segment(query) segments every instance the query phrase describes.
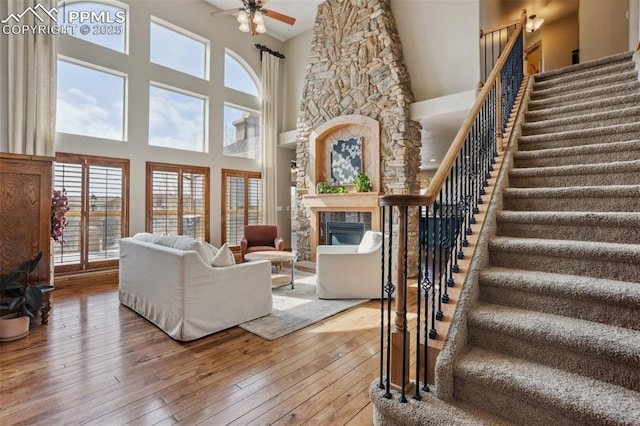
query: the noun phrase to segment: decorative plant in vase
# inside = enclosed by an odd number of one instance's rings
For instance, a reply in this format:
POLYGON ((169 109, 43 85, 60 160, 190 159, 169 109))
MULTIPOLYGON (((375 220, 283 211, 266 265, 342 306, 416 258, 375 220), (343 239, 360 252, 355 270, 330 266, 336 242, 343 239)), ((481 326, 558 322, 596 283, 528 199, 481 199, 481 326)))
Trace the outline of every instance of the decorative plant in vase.
POLYGON ((354 185, 356 189, 357 192, 369 192, 371 189, 371 184, 370 179, 366 174, 362 173, 358 174, 354 181, 354 185))
POLYGON ((30 319, 35 319, 43 304, 43 293, 52 290, 53 286, 46 284, 39 284, 35 285, 30 283, 30 274, 35 270, 43 255, 42 251, 33 259, 21 263, 16 270, 9 272, 0 282, 0 327, 0 341, 15 340, 28 334, 30 319), (3 311, 10 311, 8 315, 3 315, 3 311))

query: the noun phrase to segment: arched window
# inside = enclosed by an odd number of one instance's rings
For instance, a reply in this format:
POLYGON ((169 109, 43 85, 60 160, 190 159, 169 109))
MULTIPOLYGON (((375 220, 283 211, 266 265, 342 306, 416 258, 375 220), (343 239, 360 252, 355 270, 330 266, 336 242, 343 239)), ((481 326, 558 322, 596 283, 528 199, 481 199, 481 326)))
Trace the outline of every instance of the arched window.
POLYGON ((243 60, 234 53, 227 49, 225 56, 224 81, 225 87, 240 91, 256 97, 260 97, 260 90, 257 83, 258 79, 249 66, 245 64, 243 60))
POLYGON ((102 2, 82 1, 73 2, 67 1, 61 2, 58 6, 58 23, 64 33, 101 46, 123 53, 128 53, 128 5, 114 0, 106 0, 102 2))

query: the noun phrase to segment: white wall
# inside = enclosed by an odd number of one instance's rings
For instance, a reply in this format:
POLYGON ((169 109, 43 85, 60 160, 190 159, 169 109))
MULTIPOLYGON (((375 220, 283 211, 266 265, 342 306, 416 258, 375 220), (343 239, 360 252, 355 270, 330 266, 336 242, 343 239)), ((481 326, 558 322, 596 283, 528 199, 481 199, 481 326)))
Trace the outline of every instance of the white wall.
MULTIPOLYGON (((8 98, 7 77, 8 73, 7 46, 7 36, 2 34, 0 37, 0 152, 8 152, 8 113, 7 106, 8 98)), ((7 2, 0 1, 0 19, 3 19, 8 15, 7 2)))
POLYGON ((636 50, 640 41, 640 0, 629 0, 629 37, 628 50, 636 50))
POLYGON ((580 0, 579 17, 580 62, 592 60, 626 51, 628 47, 629 30, 626 15, 629 5, 629 0, 580 0))
POLYGON ((313 34, 313 29, 309 29, 300 35, 285 42, 284 47, 284 51, 286 52, 285 67, 287 78, 287 82, 284 101, 285 110, 284 121, 284 131, 296 129, 296 122, 300 108, 300 104, 307 64, 308 64, 313 34))
POLYGON ((290 173, 291 160, 295 160, 296 156, 296 149, 285 148, 279 147, 277 154, 277 167, 279 175, 284 178, 278 179, 277 190, 277 224, 279 233, 285 243, 286 248, 291 248, 291 171, 290 173))
POLYGON ((404 60, 410 74, 413 93, 416 101, 429 99, 475 89, 479 80, 479 15, 480 11, 479 0, 394 0, 391 4, 403 47, 404 60))

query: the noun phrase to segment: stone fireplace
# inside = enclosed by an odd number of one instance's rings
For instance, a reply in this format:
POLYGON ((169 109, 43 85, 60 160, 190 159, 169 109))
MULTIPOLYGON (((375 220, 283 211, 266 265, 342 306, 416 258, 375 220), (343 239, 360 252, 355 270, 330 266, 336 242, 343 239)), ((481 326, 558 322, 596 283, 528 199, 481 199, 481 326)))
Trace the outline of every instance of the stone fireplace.
POLYGON ((309 63, 307 67, 297 128, 297 148, 298 228, 297 243, 299 259, 314 260, 317 244, 326 243, 321 216, 327 212, 334 214, 366 214, 367 229, 381 230, 379 196, 385 194, 417 194, 419 190, 420 140, 420 125, 409 118, 409 107, 413 100, 408 73, 403 63, 402 47, 388 0, 327 0, 318 7, 309 63), (372 192, 355 192, 353 185, 345 184, 346 194, 316 194, 316 183, 332 181, 331 145, 346 138, 356 138, 362 145, 362 172, 368 175, 372 184, 372 192))

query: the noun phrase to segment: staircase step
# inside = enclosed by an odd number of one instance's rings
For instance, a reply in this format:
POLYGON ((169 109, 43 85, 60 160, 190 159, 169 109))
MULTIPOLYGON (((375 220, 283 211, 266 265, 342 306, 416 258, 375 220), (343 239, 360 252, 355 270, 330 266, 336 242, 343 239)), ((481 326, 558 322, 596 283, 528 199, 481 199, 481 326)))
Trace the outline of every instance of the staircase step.
POLYGON ((503 236, 523 238, 533 238, 544 236, 555 239, 582 241, 613 242, 617 243, 634 244, 640 242, 640 212, 582 212, 506 211, 497 212, 498 235, 503 236))
POLYGON ((597 278, 604 278, 625 281, 640 282, 640 244, 630 244, 532 238, 493 237, 489 242, 489 257, 491 265, 508 268, 516 265, 521 269, 549 272, 560 272, 572 275, 582 275, 597 278))
POLYGON ((487 303, 507 305, 512 307, 573 317, 640 331, 640 285, 636 283, 575 275, 570 275, 496 267, 490 267, 483 270, 479 275, 480 291, 480 300, 487 303))
POLYGON ((481 303, 469 313, 468 320, 469 334, 469 345, 475 346, 528 360, 634 390, 640 390, 640 344, 640 331, 558 315, 494 304, 481 303))
POLYGON ((631 61, 635 52, 624 52, 619 54, 613 55, 595 60, 569 66, 534 75, 536 82, 553 80, 554 79, 566 77, 569 73, 572 76, 578 77, 586 73, 609 68, 610 67, 627 61, 631 61))
POLYGON ((615 385, 492 351, 474 347, 457 361, 454 366, 454 397, 459 400, 483 407, 488 411, 495 412, 517 424, 535 425, 612 424, 637 424, 640 414, 640 393, 615 385))
POLYGON ((640 90, 640 82, 629 82, 586 90, 579 93, 571 93, 549 98, 530 100, 528 103, 528 111, 533 111, 541 109, 547 109, 551 107, 558 107, 572 105, 578 102, 593 102, 608 99, 613 96, 617 96, 636 93, 640 90))
POLYGON ((514 154, 514 166, 519 168, 536 167, 564 166, 568 165, 602 163, 630 160, 640 160, 640 140, 617 142, 560 148, 545 149, 530 151, 519 151, 514 154))
POLYGON ((526 136, 557 132, 609 126, 624 124, 636 123, 640 121, 640 104, 639 106, 609 110, 601 112, 578 115, 577 114, 570 118, 565 117, 556 119, 543 120, 531 123, 526 123, 522 125, 522 134, 526 136))
POLYGON ((632 123, 605 127, 601 127, 578 130, 573 130, 540 135, 522 136, 518 138, 518 148, 521 150, 532 150, 576 146, 593 144, 615 142, 620 142, 640 139, 640 123, 632 123))
POLYGON ((582 79, 576 78, 573 82, 539 90, 540 89, 533 89, 530 100, 553 99, 562 96, 570 95, 580 99, 583 93, 591 91, 598 88, 607 88, 612 85, 630 82, 631 83, 638 81, 638 72, 634 70, 629 72, 602 75, 596 78, 582 79))
POLYGON ((640 92, 634 92, 630 93, 625 93, 609 97, 605 99, 586 102, 575 103, 557 107, 551 107, 525 112, 526 123, 533 123, 538 121, 554 119, 569 118, 580 115, 585 114, 602 112, 614 109, 629 107, 640 106, 640 92))
POLYGON ((623 161, 599 164, 585 164, 561 166, 518 168, 514 168, 509 171, 509 186, 514 187, 526 188, 539 187, 568 187, 610 185, 631 185, 640 184, 640 159, 631 161, 623 161))
POLYGON ((504 208, 508 210, 528 211, 568 211, 601 212, 611 211, 616 212, 635 212, 640 211, 640 185, 612 185, 607 186, 555 188, 507 188, 503 190, 504 208))
POLYGON ((600 76, 630 72, 635 70, 635 63, 629 59, 622 62, 616 62, 610 65, 591 69, 587 69, 581 72, 560 76, 554 78, 538 81, 537 77, 533 86, 534 91, 542 90, 558 86, 562 86, 576 82, 578 80, 595 76, 600 76))

